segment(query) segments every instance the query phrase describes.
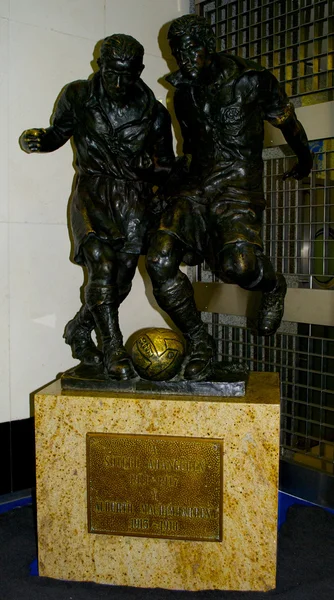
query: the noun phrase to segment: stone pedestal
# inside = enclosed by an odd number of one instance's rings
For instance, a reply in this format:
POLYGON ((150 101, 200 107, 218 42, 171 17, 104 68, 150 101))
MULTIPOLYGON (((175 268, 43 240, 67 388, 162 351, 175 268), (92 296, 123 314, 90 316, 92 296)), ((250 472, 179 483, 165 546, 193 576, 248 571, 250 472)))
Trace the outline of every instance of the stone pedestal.
MULTIPOLYGON (((66 580, 89 581, 106 584, 181 590, 268 590, 275 587, 276 569, 278 467, 279 455, 279 383, 277 373, 251 373, 245 398, 198 397, 139 395, 61 391, 59 381, 43 389, 35 396, 38 539, 39 573, 44 576, 66 580), (125 436, 156 436, 159 440, 172 436, 185 440, 214 440, 220 442, 223 449, 220 503, 221 541, 182 539, 167 539, 142 536, 93 533, 89 531, 87 500, 87 433, 119 434, 120 439, 125 436)), ((189 519, 201 516, 197 509, 190 508, 189 519)), ((186 489, 184 505, 193 505, 186 489)), ((118 474, 114 471, 115 486, 118 474)))

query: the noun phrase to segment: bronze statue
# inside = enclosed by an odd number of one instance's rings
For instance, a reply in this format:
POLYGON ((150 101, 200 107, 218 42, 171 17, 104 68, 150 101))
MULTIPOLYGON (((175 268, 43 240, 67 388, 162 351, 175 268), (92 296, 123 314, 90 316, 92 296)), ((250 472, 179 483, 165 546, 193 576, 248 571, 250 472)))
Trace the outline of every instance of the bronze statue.
POLYGON ((50 128, 44 129, 31 129, 24 132, 20 139, 21 147, 27 152, 50 152, 59 148, 72 137, 76 150, 76 176, 75 189, 70 206, 70 222, 74 243, 74 261, 88 269, 88 283, 85 289, 85 303, 75 317, 66 325, 64 338, 71 345, 73 354, 85 364, 101 364, 110 378, 129 379, 136 376, 131 360, 125 350, 118 321, 118 307, 129 293, 139 257, 143 250, 147 233, 152 225, 159 205, 152 192, 153 186, 161 184, 168 176, 174 161, 170 120, 167 110, 155 98, 153 93, 141 79, 144 49, 140 43, 130 36, 115 33, 102 42, 98 71, 91 80, 75 81, 65 87, 57 103, 50 128), (90 337, 94 327, 101 335, 103 354, 98 350, 90 337))
POLYGON ((215 38, 211 28, 204 18, 193 15, 187 15, 173 21, 169 29, 168 36, 172 52, 180 69, 166 79, 176 88, 174 102, 184 141, 183 152, 192 156, 189 171, 180 185, 175 188, 147 254, 147 268, 153 283, 154 294, 160 307, 167 312, 188 341, 188 351, 184 377, 191 380, 204 379, 210 372, 214 351, 214 340, 207 332, 195 305, 192 286, 186 275, 178 269, 182 260, 189 265, 199 264, 205 259, 222 280, 235 283, 247 290, 258 290, 263 293, 258 318, 258 333, 265 336, 275 333, 280 324, 283 314, 286 283, 282 274, 276 274, 268 258, 264 255, 261 237, 261 224, 265 201, 262 182, 263 168, 262 154, 265 120, 281 130, 286 140, 298 158, 298 162, 284 177, 302 178, 308 175, 312 167, 312 157, 304 129, 296 118, 294 109, 275 77, 266 69, 248 60, 222 52, 215 52, 215 38))
POLYGON ((137 377, 130 357, 125 350, 118 322, 118 307, 129 293, 139 256, 149 244, 147 264, 157 302, 171 317, 188 342, 186 360, 181 371, 185 379, 196 381, 220 376, 221 369, 214 367, 214 340, 207 332, 195 304, 192 286, 188 278, 179 268, 181 261, 191 266, 205 260, 223 281, 235 283, 245 289, 263 292, 258 318, 258 333, 271 336, 277 329, 282 319, 286 284, 283 275, 276 273, 263 251, 261 225, 265 203, 262 180, 263 170, 262 152, 265 120, 280 128, 286 140, 297 156, 298 162, 284 177, 302 178, 308 175, 312 166, 312 157, 304 129, 296 118, 293 107, 275 77, 263 67, 243 58, 215 51, 215 38, 211 28, 202 17, 187 15, 172 22, 167 36, 180 70, 167 77, 176 89, 174 102, 184 141, 184 155, 191 158, 188 170, 185 160, 174 161, 169 114, 141 79, 144 49, 134 38, 119 33, 103 40, 98 71, 91 80, 74 82, 65 87, 57 103, 49 129, 33 129, 23 132, 19 142, 26 152, 51 152, 62 146, 72 135, 76 151, 76 182, 70 206, 70 222, 74 243, 74 260, 88 270, 88 283, 85 289, 85 303, 77 314, 66 326, 64 336, 74 355, 85 365, 92 365, 108 379, 132 379, 137 377), (102 340, 102 353, 93 342, 91 333, 95 327, 102 340), (159 187, 158 196, 153 193, 154 185, 159 187))

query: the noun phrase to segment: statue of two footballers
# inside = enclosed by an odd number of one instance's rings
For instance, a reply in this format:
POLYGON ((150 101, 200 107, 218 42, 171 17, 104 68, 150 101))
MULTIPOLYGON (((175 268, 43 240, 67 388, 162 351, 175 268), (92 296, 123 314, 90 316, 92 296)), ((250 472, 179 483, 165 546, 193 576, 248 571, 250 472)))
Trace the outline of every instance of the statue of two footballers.
POLYGON ((74 241, 74 260, 88 269, 88 279, 83 307, 65 328, 65 341, 71 345, 73 355, 84 363, 102 365, 110 378, 130 379, 136 376, 132 362, 124 347, 118 320, 118 306, 128 296, 140 253, 146 253, 147 268, 158 305, 165 310, 188 341, 184 377, 190 380, 202 380, 210 377, 215 351, 214 340, 207 332, 195 304, 192 286, 188 278, 179 268, 181 262, 191 265, 206 261, 223 281, 235 283, 247 290, 262 291, 262 296, 257 325, 259 335, 273 335, 279 326, 283 315, 286 284, 283 275, 277 274, 263 251, 261 225, 265 202, 262 183, 264 120, 279 128, 297 157, 297 163, 284 177, 305 178, 312 168, 312 157, 304 129, 297 119, 292 105, 276 79, 268 70, 248 60, 226 53, 216 53, 213 31, 202 17, 187 15, 172 22, 168 34, 170 47, 180 69, 166 78, 175 87, 174 106, 183 136, 183 153, 191 157, 190 166, 181 173, 173 152, 170 119, 167 111, 140 78, 143 67, 144 48, 130 36, 118 34, 106 38, 102 45, 98 71, 91 80, 74 82, 66 86, 58 101, 50 128, 25 130, 20 139, 22 148, 27 152, 50 152, 60 147, 72 136, 77 151, 75 191, 71 200, 70 223, 74 241), (102 351, 93 344, 91 333, 94 328, 100 332, 102 351), (153 193, 153 186, 158 186, 158 198, 153 193))

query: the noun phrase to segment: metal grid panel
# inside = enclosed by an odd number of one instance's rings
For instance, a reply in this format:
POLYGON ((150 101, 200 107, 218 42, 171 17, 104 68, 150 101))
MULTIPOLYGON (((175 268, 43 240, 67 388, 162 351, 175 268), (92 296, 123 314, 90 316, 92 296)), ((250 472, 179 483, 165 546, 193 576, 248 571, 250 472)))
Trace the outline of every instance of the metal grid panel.
POLYGON ((282 181, 282 174, 289 169, 296 160, 288 146, 264 150, 264 188, 269 208, 265 215, 263 230, 265 253, 270 256, 276 270, 290 276, 290 285, 306 288, 330 288, 334 286, 334 139, 314 141, 310 145, 314 153, 314 167, 308 180, 304 179, 302 183, 292 179, 282 181))
POLYGON ((246 361, 252 371, 280 371, 282 408, 281 409, 281 457, 306 464, 333 474, 334 442, 334 328, 300 324, 296 325, 296 333, 279 333, 269 338, 255 337, 250 330, 243 327, 232 327, 223 323, 228 319, 227 315, 205 314, 209 330, 217 341, 218 349, 218 359, 225 359, 246 361))
MULTIPOLYGON (((334 327, 329 327, 291 323, 283 323, 278 333, 270 338, 256 337, 246 326, 246 319, 224 315, 205 313, 203 317, 217 343, 218 359, 246 361, 252 371, 280 371, 282 388, 282 412, 281 447, 282 457, 306 464, 329 473, 333 473, 334 445, 334 327)), ((315 166, 309 181, 282 181, 282 175, 291 165, 295 158, 287 146, 264 150, 265 171, 264 184, 268 205, 264 215, 263 232, 265 251, 271 258, 276 270, 284 273, 290 287, 307 288, 334 288, 334 139, 316 141, 312 144, 315 155, 315 166)), ((218 281, 205 264, 189 271, 194 281, 218 281)))
MULTIPOLYGON (((309 143, 314 155, 314 166, 310 176, 301 182, 291 179, 283 181, 282 174, 290 169, 296 160, 295 156, 287 145, 274 148, 265 149, 263 153, 264 163, 264 189, 268 207, 264 214, 262 233, 265 253, 270 257, 276 271, 284 273, 287 279, 289 287, 295 287, 309 289, 334 289, 334 138, 309 143)), ((210 272, 205 264, 197 269, 196 280, 201 281, 204 276, 206 281, 215 282, 220 280, 210 272)))
POLYGON ((216 34, 219 49, 260 62, 264 66, 270 69, 281 83, 284 84, 289 97, 304 96, 304 103, 311 103, 333 99, 334 78, 333 74, 334 26, 334 0, 217 0, 205 2, 200 5, 201 14, 207 17, 216 34))
MULTIPOLYGON (((247 361, 252 371, 280 371, 282 387, 281 453, 283 458, 306 464, 323 472, 334 474, 334 327, 283 322, 278 333, 270 338, 256 337, 246 326, 246 318, 228 315, 201 313, 218 344, 218 358, 247 361)), ((284 85, 290 97, 295 97, 294 105, 333 100, 333 76, 334 2, 329 0, 216 0, 200 3, 200 10, 213 25, 221 48, 258 61, 271 70, 284 85)), ((295 159, 287 145, 264 150, 264 188, 268 203, 264 219, 263 232, 265 251, 271 258, 276 270, 285 273, 289 287, 334 289, 334 139, 314 141, 311 148, 315 154, 315 165, 309 181, 282 180, 282 174, 291 167, 295 159)), ((217 281, 205 264, 188 270, 190 275, 196 281, 217 281)))

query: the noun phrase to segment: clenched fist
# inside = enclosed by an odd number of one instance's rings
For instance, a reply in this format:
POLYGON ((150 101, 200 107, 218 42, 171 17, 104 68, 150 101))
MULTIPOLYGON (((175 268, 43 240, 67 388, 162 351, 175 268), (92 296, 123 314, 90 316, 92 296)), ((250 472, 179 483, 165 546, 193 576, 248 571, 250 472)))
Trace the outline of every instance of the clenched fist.
POLYGON ((42 140, 46 133, 46 130, 43 128, 37 128, 33 129, 29 129, 24 131, 20 137, 19 142, 21 147, 24 151, 28 153, 39 152, 41 151, 42 140))

